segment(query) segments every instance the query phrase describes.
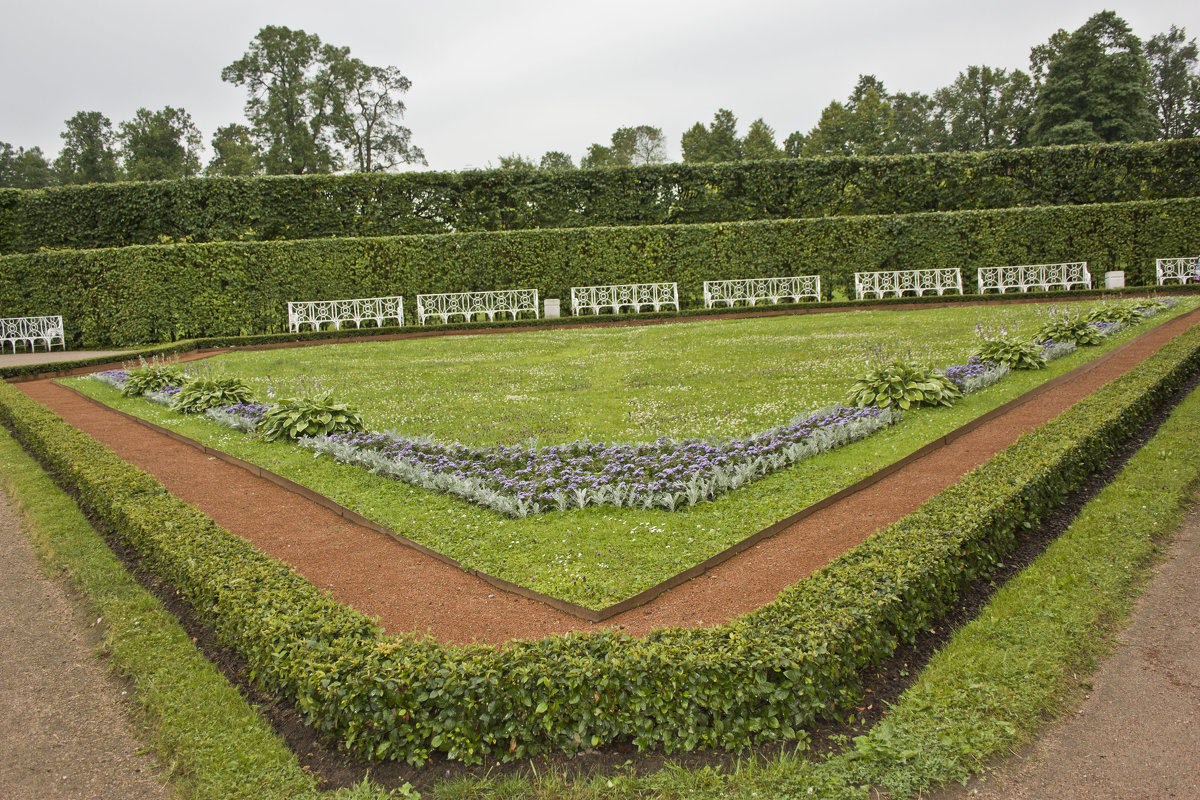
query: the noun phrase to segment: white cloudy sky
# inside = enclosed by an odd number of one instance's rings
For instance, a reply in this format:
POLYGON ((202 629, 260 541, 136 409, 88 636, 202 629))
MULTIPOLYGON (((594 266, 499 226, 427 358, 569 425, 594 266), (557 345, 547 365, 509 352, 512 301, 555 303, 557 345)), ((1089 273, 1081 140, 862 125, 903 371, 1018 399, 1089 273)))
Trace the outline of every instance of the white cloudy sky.
MULTIPOLYGON (((244 90, 220 81, 221 68, 240 57, 257 31, 265 25, 283 25, 313 33, 371 64, 396 66, 412 81, 406 122, 434 170, 481 168, 512 152, 537 158, 547 150, 567 151, 578 161, 591 142, 605 142, 616 127, 649 124, 662 128, 676 159, 680 134, 698 120, 708 123, 719 107, 735 111, 741 132, 761 115, 782 140, 791 130, 809 131, 830 99, 845 99, 860 73, 875 73, 891 91, 930 91, 947 84, 968 64, 1027 69, 1029 48, 1061 27, 1072 31, 1105 6, 1096 0, 1031 0, 809 1, 611 0, 602 3, 537 0, 366 1, 162 0, 6 0, 0 19, 0 72, 6 79, 0 102, 0 141, 57 154, 64 121, 80 110, 101 110, 116 126, 140 108, 184 107, 208 139, 218 126, 243 119, 244 90)), ((1176 24, 1200 36, 1200 3, 1195 0, 1125 0, 1113 7, 1144 40, 1176 24)))

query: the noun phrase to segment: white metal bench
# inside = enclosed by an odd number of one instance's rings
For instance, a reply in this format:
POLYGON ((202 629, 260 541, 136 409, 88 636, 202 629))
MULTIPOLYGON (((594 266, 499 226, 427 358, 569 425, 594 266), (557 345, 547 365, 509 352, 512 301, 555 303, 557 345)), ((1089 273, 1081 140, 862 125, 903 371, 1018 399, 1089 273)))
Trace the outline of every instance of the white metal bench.
POLYGON ((1052 287, 1062 287, 1063 291, 1076 287, 1091 288, 1092 279, 1087 267, 1087 262, 1070 262, 1068 263, 1013 266, 979 268, 977 280, 980 294, 993 290, 1003 293, 1012 288, 1024 292, 1037 287, 1046 292, 1052 287))
POLYGON ((804 298, 821 299, 820 275, 800 276, 738 279, 711 281, 704 281, 704 296, 706 308, 712 308, 719 303, 724 303, 730 307, 740 301, 752 306, 758 302, 768 300, 773 303, 778 303, 782 300, 787 299, 798 303, 804 298))
POLYGON ((635 284, 575 287, 571 287, 571 304, 574 315, 580 315, 583 310, 589 310, 594 314, 598 314, 605 308, 611 308, 614 314, 619 313, 621 308, 630 308, 634 313, 639 313, 643 306, 650 307, 657 312, 665 305, 674 305, 676 311, 679 310, 677 283, 651 283, 649 284, 635 284))
POLYGON ((1200 258, 1196 257, 1156 259, 1156 273, 1158 285, 1163 285, 1170 280, 1175 280, 1181 284, 1192 282, 1200 282, 1200 258))
POLYGON ((855 272, 856 298, 861 300, 868 295, 873 295, 877 298, 882 298, 889 293, 893 293, 898 298, 906 292, 914 292, 918 297, 929 291, 936 291, 940 295, 952 290, 962 295, 961 271, 957 268, 942 268, 938 269, 872 272, 855 272))
POLYGON ((359 328, 365 320, 374 320, 377 326, 382 326, 385 320, 395 319, 397 325, 403 325, 403 298, 399 296, 386 297, 334 300, 288 302, 288 317, 290 331, 299 332, 305 324, 311 325, 313 330, 319 330, 322 324, 329 323, 336 329, 340 329, 341 324, 352 322, 359 328))
POLYGON ((427 317, 440 317, 443 324, 448 324, 451 317, 462 315, 464 321, 470 321, 476 314, 482 314, 491 322, 497 314, 510 314, 515 321, 520 313, 531 312, 536 320, 539 314, 538 289, 513 289, 509 290, 417 295, 417 324, 424 325, 427 317))
POLYGON ((50 351, 56 342, 65 350, 65 343, 62 316, 34 316, 24 317, 0 318, 0 352, 5 344, 10 345, 15 354, 18 342, 24 342, 32 353, 38 342, 43 342, 50 351))

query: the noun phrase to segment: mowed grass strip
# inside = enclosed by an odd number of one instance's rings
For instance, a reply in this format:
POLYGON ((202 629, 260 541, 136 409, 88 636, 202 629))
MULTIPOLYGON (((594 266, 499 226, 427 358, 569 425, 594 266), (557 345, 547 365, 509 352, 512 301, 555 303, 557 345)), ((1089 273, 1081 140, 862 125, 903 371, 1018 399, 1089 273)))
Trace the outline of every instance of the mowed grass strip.
MULTIPOLYGON (((546 420, 561 420, 554 408, 570 408, 568 440, 584 434, 609 441, 637 431, 622 419, 632 408, 676 408, 687 424, 660 415, 641 440, 659 435, 710 437, 742 435, 786 422, 795 414, 841 399, 870 357, 912 357, 943 366, 966 361, 978 344, 976 327, 1031 337, 1057 303, 1027 305, 838 313, 598 330, 579 330, 349 344, 232 354, 214 360, 203 369, 248 378, 262 397, 269 391, 285 395, 320 385, 358 406, 372 429, 395 427, 393 414, 420 414, 407 424, 436 426, 402 431, 476 443, 523 440, 531 436, 530 417, 518 412, 504 416, 512 392, 547 404, 546 420), (485 427, 489 434, 473 438, 470 432, 485 427), (620 392, 607 388, 626 380, 620 392), (587 392, 563 387, 588 385, 587 392)), ((514 520, 449 495, 439 494, 333 462, 287 443, 267 443, 222 428, 209 420, 186 417, 85 378, 69 383, 99 400, 281 474, 463 564, 580 605, 599 608, 618 602, 702 561, 763 528, 855 482, 1026 391, 1101 354, 1196 304, 1191 298, 1176 308, 1036 371, 1020 371, 987 390, 963 398, 952 408, 922 409, 888 430, 682 511, 590 507, 514 520)), ((1074 314, 1099 303, 1071 303, 1074 314)))

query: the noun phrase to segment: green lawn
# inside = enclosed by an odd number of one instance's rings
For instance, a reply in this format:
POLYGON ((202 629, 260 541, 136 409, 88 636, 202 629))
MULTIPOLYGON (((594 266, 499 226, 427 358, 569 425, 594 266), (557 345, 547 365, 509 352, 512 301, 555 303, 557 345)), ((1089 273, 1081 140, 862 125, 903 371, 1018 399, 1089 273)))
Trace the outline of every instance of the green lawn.
MULTIPOLYGON (((738 437, 786 422, 797 413, 839 401, 869 361, 901 356, 942 366, 964 362, 977 345, 976 325, 1029 337, 1045 319, 1049 304, 990 307, 848 312, 739 320, 716 320, 642 327, 544 331, 505 335, 458 336, 235 353, 212 359, 199 368, 246 378, 263 400, 326 387, 361 409, 369 427, 474 444, 523 443, 535 436, 542 445, 586 438, 599 441, 644 441, 660 437, 738 437)), ((410 538, 482 571, 595 609, 619 601, 709 557, 737 541, 875 471, 983 413, 1198 303, 1190 297, 1175 310, 1034 372, 1019 372, 992 388, 967 397, 952 408, 916 411, 890 430, 770 476, 710 502, 675 512, 594 507, 511 519, 450 496, 437 494, 329 461, 290 444, 268 444, 229 431, 205 419, 185 418, 142 400, 126 398, 96 381, 75 378, 71 384, 99 399, 289 477, 410 538)), ((1094 307, 1090 302, 1070 305, 1072 310, 1094 307)))

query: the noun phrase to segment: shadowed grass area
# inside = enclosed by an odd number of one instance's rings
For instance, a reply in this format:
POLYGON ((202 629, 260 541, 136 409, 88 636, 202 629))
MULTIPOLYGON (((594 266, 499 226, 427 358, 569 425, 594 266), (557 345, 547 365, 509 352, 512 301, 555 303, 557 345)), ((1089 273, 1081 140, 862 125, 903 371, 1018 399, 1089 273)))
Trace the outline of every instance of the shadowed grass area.
MULTIPOLYGON (((678 511, 593 507, 512 519, 469 502, 371 474, 360 467, 341 465, 285 442, 267 443, 223 428, 209 420, 182 416, 138 398, 123 398, 116 390, 91 379, 74 379, 68 382, 96 399, 288 477, 401 534, 476 569, 586 607, 601 608, 624 599, 698 563, 783 518, 871 474, 1026 391, 1101 354, 1195 304, 1192 300, 1092 347, 1083 348, 1039 371, 1019 371, 995 386, 964 398, 951 408, 931 408, 908 414, 902 422, 865 440, 810 459, 704 503, 678 511)), ((749 329, 756 344, 742 352, 748 359, 774 333, 792 350, 808 338, 801 323, 829 331, 847 327, 843 337, 858 342, 853 351, 897 347, 899 331, 906 328, 909 342, 930 352, 939 347, 947 363, 966 361, 976 342, 971 314, 997 309, 942 308, 911 312, 870 312, 732 321, 755 324, 745 329, 724 321, 614 330, 622 336, 634 329, 647 349, 662 336, 661 358, 683 339, 702 335, 730 339, 729 348, 740 348, 749 329), (957 330, 954 344, 939 344, 933 331, 957 330), (898 325, 893 315, 908 316, 908 323, 898 325)), ((208 369, 244 376, 244 359, 264 358, 270 364, 342 363, 342 350, 355 347, 352 374, 364 374, 358 386, 370 385, 365 360, 392 370, 397 362, 381 347, 432 348, 431 364, 452 348, 466 348, 468 366, 482 347, 495 354, 537 352, 545 332, 497 337, 460 337, 336 346, 336 352, 320 353, 325 347, 228 355, 208 369)), ((694 356, 704 363, 722 364, 728 391, 697 387, 691 396, 720 395, 723 404, 740 395, 747 404, 758 390, 752 369, 740 383, 734 382, 725 359, 694 356)), ((468 427, 471 419, 487 419, 487 407, 472 411, 472 400, 463 399, 459 408, 441 411, 449 421, 442 425, 468 427)), ((1000 306, 1026 320, 1022 332, 1030 335, 1038 316, 1035 306, 1000 306)), ((365 396, 393 405, 396 397, 377 388, 365 396)), ((582 405, 573 412, 581 419, 603 418, 582 405)), ((552 336, 599 335, 597 331, 559 331, 552 336)), ((361 405, 369 427, 375 427, 370 406, 361 405)), ((639 396, 658 397, 654 390, 643 387, 639 396)), ((406 398, 409 407, 419 406, 415 395, 406 398)), ((848 389, 854 376, 851 371, 842 383, 848 389)), ((536 382, 527 381, 528 391, 536 391, 536 382)), ((768 423, 786 422, 787 414, 768 423)), ((841 370, 855 369, 848 361, 841 370)))

